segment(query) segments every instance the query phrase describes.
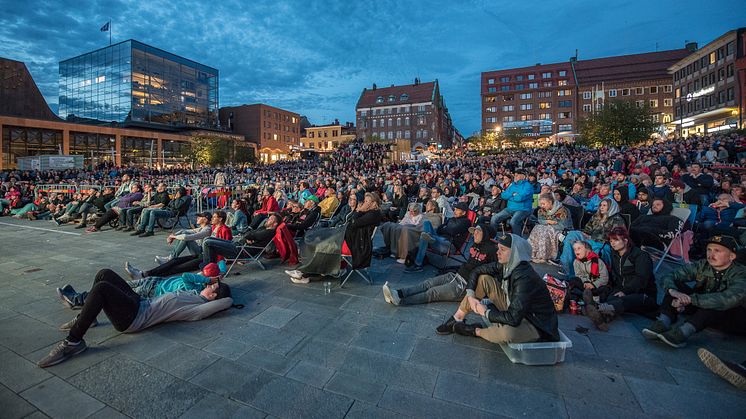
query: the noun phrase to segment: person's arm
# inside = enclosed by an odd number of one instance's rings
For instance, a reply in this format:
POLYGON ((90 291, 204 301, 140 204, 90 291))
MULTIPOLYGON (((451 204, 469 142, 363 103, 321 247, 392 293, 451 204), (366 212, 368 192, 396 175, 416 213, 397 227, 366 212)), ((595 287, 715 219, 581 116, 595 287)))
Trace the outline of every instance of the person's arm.
POLYGON ((661 282, 664 292, 668 292, 669 289, 680 290, 684 289, 685 290, 692 289, 685 283, 698 280, 697 275, 701 265, 708 263, 705 260, 701 260, 697 262, 685 265, 663 277, 661 282))
POLYGON ((185 283, 193 285, 203 286, 209 283, 211 283, 211 279, 205 276, 200 274, 190 273, 186 272, 181 274, 182 279, 185 283))
POLYGON ((630 277, 622 278, 622 282, 618 285, 621 287, 621 291, 626 295, 639 293, 647 289, 648 284, 655 281, 653 273, 653 266, 652 259, 645 253, 641 252, 640 256, 637 257, 634 262, 635 272, 634 276, 630 277))
POLYGON ((233 299, 229 297, 211 301, 207 301, 202 297, 196 294, 195 303, 180 309, 170 320, 195 321, 206 318, 216 313, 227 309, 231 307, 233 303, 233 299))
POLYGON ((211 235, 211 229, 208 227, 202 228, 197 230, 195 229, 184 230, 179 234, 175 235, 175 238, 180 240, 187 241, 193 241, 203 239, 211 235))
POLYGON ((363 212, 354 212, 352 220, 350 223, 350 227, 355 228, 359 228, 371 225, 377 225, 380 221, 380 215, 376 216, 377 209, 363 212))
POLYGON ((732 277, 728 282, 728 287, 724 290, 720 292, 701 294, 693 294, 690 296, 692 305, 705 309, 722 310, 727 310, 741 306, 746 295, 746 269, 734 264, 730 269, 737 269, 739 273, 735 275, 731 275, 732 277))
POLYGON ((495 277, 495 280, 502 279, 502 265, 496 262, 484 264, 477 267, 472 270, 467 281, 466 290, 467 296, 474 296, 476 286, 480 275, 489 275, 495 277))
POLYGON ((515 291, 511 296, 509 306, 507 310, 503 311, 496 309, 488 309, 484 315, 488 318, 491 323, 495 323, 507 325, 513 327, 519 326, 529 310, 531 294, 533 290, 530 289, 531 283, 527 280, 516 280, 514 285, 515 291))

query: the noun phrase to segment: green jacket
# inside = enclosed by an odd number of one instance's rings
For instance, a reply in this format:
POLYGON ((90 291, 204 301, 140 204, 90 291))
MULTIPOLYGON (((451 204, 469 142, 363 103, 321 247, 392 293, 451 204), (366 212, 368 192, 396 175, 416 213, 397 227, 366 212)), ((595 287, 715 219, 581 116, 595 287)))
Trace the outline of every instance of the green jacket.
POLYGON ((666 292, 670 289, 674 289, 687 293, 691 292, 692 305, 705 309, 726 310, 742 306, 746 307, 746 267, 735 262, 725 271, 721 280, 716 280, 714 269, 703 259, 687 265, 665 276, 662 280, 663 287, 666 292), (691 282, 694 282, 693 286, 687 285, 691 282))

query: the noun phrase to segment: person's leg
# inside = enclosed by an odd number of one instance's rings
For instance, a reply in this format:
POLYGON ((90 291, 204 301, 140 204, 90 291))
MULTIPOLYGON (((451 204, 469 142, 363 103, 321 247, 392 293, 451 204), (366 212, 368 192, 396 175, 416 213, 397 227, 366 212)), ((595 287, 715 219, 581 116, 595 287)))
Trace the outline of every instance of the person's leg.
MULTIPOLYGON (((516 327, 498 324, 491 324, 485 328, 476 328, 475 334, 481 338, 493 343, 498 343, 511 342, 516 343, 537 341, 540 337, 536 328, 527 320, 523 319, 520 324, 516 327)), ((483 291, 490 300, 499 310, 504 311, 508 310, 509 306, 507 296, 501 287, 499 287, 493 277, 489 276, 479 276, 483 291)))
POLYGON ((148 232, 153 232, 155 227, 156 220, 160 218, 166 218, 170 217, 174 215, 172 211, 168 210, 160 209, 156 209, 151 211, 146 230, 148 232))
POLYGON ((111 221, 118 217, 118 215, 113 209, 109 209, 105 214, 96 221, 95 226, 98 229, 102 228, 103 226, 108 224, 111 221))
POLYGON ((187 241, 186 243, 186 247, 192 255, 197 256, 201 256, 201 250, 202 252, 201 246, 200 246, 194 241, 187 241))
POLYGON ((391 290, 394 292, 400 292, 400 305, 408 305, 425 304, 440 301, 461 301, 464 293, 464 285, 457 277, 457 273, 448 273, 446 274, 437 276, 424 281, 421 283, 403 290, 391 290))
POLYGON ((415 285, 409 287, 403 288, 398 290, 401 296, 405 298, 418 294, 426 292, 429 289, 435 286, 438 286, 451 281, 456 274, 454 273, 446 273, 446 274, 433 277, 425 280, 415 285))
POLYGON ((145 227, 148 225, 150 217, 151 212, 155 210, 155 209, 148 208, 144 208, 141 213, 140 219, 138 224, 136 228, 136 231, 143 232, 145 231, 145 227))
POLYGON ((570 231, 565 238, 562 245, 562 250, 560 256, 560 261, 565 271, 570 278, 575 275, 573 266, 573 262, 575 258, 574 252, 572 248, 573 243, 580 240, 584 239, 582 232, 578 231, 570 231))
POLYGON ((268 216, 265 214, 258 214, 253 216, 250 226, 253 230, 257 229, 260 226, 261 222, 265 220, 268 216))
POLYGON ((187 242, 183 240, 176 239, 173 243, 173 247, 171 253, 171 257, 172 259, 178 257, 187 247, 187 242))
POLYGON ((232 242, 214 238, 208 238, 203 241, 202 250, 203 262, 206 263, 216 262, 217 255, 221 255, 227 258, 235 258, 238 253, 238 247, 232 242))
POLYGON ((9 206, 10 205, 10 201, 6 199, 0 199, 0 214, 3 211, 5 206, 9 206))
POLYGON ((105 269, 98 272, 92 288, 88 294, 83 307, 75 323, 70 330, 67 338, 68 342, 78 342, 82 340, 84 335, 99 313, 103 310, 116 330, 123 331, 127 329, 136 316, 139 309, 140 297, 127 285, 126 281, 109 269, 105 269))
POLYGON ((126 226, 127 214, 129 212, 129 208, 124 208, 119 210, 118 219, 119 225, 122 229, 126 226))
POLYGON ((515 211, 512 216, 510 220, 511 229, 513 234, 518 234, 516 235, 522 236, 523 225, 524 221, 528 218, 531 213, 527 211, 515 211))
POLYGON ((126 222, 127 227, 133 229, 137 227, 137 222, 144 209, 145 208, 139 207, 135 207, 137 208, 132 208, 127 211, 126 222))
POLYGON ((657 301, 646 294, 633 294, 622 297, 610 297, 606 302, 614 307, 616 315, 620 315, 626 312, 644 315, 656 311, 658 308, 657 301))
POLYGON ((491 216, 490 223, 493 229, 500 234, 501 229, 499 227, 500 223, 512 217, 513 213, 511 210, 505 209, 491 216))
POLYGON ((117 204, 119 201, 119 199, 114 199, 105 204, 105 206, 104 206, 107 211, 117 204))
POLYGON ((421 236, 419 240, 418 249, 415 259, 414 264, 417 266, 421 266, 423 265, 427 250, 430 243, 426 239, 421 236))
POLYGON ((192 272, 198 270, 201 260, 199 257, 191 256, 184 256, 171 259, 163 264, 142 273, 146 277, 156 276, 161 277, 165 277, 185 272, 192 272))

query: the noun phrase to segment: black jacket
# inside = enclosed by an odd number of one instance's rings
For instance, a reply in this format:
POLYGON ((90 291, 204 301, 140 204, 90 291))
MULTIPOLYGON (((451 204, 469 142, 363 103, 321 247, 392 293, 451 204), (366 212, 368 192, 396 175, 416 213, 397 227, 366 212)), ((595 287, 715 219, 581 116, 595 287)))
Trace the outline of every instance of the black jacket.
POLYGON ((467 288, 474 291, 479 275, 489 275, 495 278, 497 286, 501 286, 502 281, 509 281, 508 292, 509 307, 507 311, 501 311, 493 308, 488 311, 489 322, 508 325, 516 328, 525 317, 539 332, 541 341, 559 341, 558 319, 554 305, 544 282, 531 266, 529 262, 523 261, 518 264, 507 278, 503 278, 503 265, 497 262, 480 266, 473 270, 468 281, 467 288))
POLYGON ((655 300, 657 293, 657 289, 653 272, 653 264, 649 255, 637 247, 633 247, 621 257, 617 251, 612 250, 611 257, 611 274, 610 279, 611 295, 621 291, 626 295, 637 294, 646 294, 655 300))
POLYGON ((345 235, 345 240, 352 255, 353 269, 362 268, 370 266, 372 255, 372 241, 371 237, 374 229, 380 222, 382 217, 381 211, 377 210, 371 210, 364 212, 352 211, 351 220, 346 228, 345 235))
POLYGON ((270 241, 272 241, 276 233, 276 229, 260 228, 256 230, 251 230, 247 232, 243 235, 243 241, 252 241, 251 246, 261 247, 265 247, 270 241))
POLYGON ((443 224, 436 229, 436 234, 449 240, 456 249, 460 248, 463 244, 466 238, 471 223, 465 215, 461 217, 453 217, 449 219, 443 224))
POLYGON ((294 223, 287 225, 288 229, 296 232, 297 236, 302 236, 306 230, 312 227, 319 219, 321 215, 319 206, 315 206, 313 209, 309 210, 305 209, 301 211, 300 218, 294 223))

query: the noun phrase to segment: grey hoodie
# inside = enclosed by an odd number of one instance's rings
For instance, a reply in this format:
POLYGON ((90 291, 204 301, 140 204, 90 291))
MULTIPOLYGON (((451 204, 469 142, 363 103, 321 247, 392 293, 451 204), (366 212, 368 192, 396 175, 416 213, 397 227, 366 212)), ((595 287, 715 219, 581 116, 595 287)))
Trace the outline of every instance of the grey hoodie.
POLYGON ((223 310, 230 308, 233 302, 232 298, 226 298, 210 301, 193 291, 177 291, 165 294, 160 297, 152 299, 142 299, 137 315, 129 327, 124 333, 133 333, 161 323, 175 321, 194 321, 203 319, 223 310))

